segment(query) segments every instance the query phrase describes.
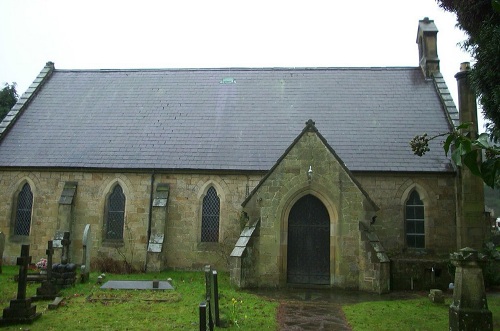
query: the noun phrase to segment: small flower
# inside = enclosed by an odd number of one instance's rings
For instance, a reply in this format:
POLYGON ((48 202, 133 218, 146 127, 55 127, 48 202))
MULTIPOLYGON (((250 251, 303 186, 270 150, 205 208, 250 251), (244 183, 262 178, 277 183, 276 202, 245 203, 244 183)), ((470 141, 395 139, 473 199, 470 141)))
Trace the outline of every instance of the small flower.
POLYGON ((43 258, 42 258, 36 263, 36 267, 39 269, 43 270, 47 269, 47 259, 43 258))

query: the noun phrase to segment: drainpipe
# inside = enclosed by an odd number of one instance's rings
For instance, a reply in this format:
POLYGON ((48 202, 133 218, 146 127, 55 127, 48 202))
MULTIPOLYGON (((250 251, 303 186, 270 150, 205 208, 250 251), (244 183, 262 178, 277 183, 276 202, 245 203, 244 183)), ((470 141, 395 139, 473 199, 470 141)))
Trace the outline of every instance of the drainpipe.
POLYGON ((154 169, 151 174, 150 191, 150 201, 149 205, 148 222, 147 238, 146 247, 146 252, 144 269, 145 273, 147 271, 148 255, 148 251, 151 234, 152 218, 152 214, 153 204, 154 196, 153 198, 154 188, 155 174, 154 169))

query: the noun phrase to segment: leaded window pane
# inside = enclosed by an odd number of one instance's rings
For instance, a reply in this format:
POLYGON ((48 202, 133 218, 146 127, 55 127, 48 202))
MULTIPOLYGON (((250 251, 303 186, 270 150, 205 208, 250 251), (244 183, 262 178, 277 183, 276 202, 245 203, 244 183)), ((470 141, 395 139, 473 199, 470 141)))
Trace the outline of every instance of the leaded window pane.
POLYGON ((201 242, 218 242, 219 236, 219 229, 220 207, 220 200, 214 187, 210 187, 207 192, 206 196, 203 198, 202 215, 202 219, 201 242))
POLYGON ((28 236, 30 233, 31 216, 32 212, 33 196, 30 187, 28 183, 25 183, 21 191, 18 196, 17 205, 16 216, 15 227, 14 231, 15 235, 19 235, 28 236))
POLYGON ((120 185, 116 185, 108 198, 108 205, 106 233, 106 239, 123 239, 124 218, 125 208, 125 196, 122 189, 120 185))
POLYGON ((425 234, 424 205, 422 201, 419 196, 418 192, 414 190, 411 193, 406 205, 405 211, 406 223, 405 232, 406 230, 406 243, 408 247, 417 248, 425 248, 425 234))

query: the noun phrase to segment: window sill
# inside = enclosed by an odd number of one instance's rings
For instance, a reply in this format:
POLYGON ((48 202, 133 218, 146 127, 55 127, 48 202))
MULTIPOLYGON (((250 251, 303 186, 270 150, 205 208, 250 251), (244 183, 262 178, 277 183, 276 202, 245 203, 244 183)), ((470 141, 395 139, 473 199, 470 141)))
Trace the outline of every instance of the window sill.
POLYGON ((117 248, 124 247, 124 241, 120 239, 104 239, 102 243, 103 248, 104 247, 108 247, 117 248))
POLYGON ((15 243, 26 244, 30 244, 30 238, 28 234, 28 236, 22 235, 12 235, 9 237, 9 241, 15 243))
POLYGON ((198 250, 201 251, 216 251, 220 248, 219 243, 220 242, 199 242, 197 246, 198 250))

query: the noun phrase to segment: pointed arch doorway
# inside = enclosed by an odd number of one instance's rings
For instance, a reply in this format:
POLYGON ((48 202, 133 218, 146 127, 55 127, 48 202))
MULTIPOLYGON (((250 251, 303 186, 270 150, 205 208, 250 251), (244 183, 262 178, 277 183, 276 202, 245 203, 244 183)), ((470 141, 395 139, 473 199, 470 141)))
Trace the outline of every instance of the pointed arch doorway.
POLYGON ((330 285, 330 219, 328 211, 323 203, 316 197, 309 194, 299 199, 293 206, 290 211, 288 218, 287 268, 287 283, 294 284, 330 285))

